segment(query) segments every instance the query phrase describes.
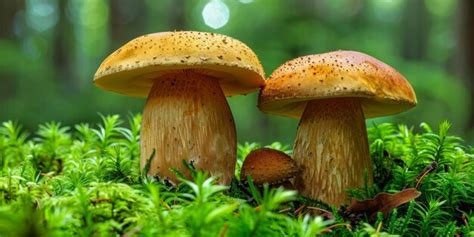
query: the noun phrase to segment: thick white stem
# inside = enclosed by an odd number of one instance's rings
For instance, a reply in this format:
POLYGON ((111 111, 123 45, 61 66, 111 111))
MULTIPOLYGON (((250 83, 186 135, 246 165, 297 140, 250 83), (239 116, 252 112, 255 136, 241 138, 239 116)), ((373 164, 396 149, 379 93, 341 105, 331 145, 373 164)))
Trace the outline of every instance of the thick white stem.
POLYGON ((372 168, 368 144, 364 115, 359 100, 354 98, 340 98, 336 99, 315 100, 308 103, 300 122, 294 147, 294 158, 301 170, 301 174, 295 179, 296 187, 302 195, 338 206, 348 202, 346 192, 347 188, 355 188, 362 187, 366 181, 372 183, 372 168))
POLYGON ((219 182, 225 184, 230 183, 234 173, 236 158, 236 133, 233 118, 229 107, 218 81, 214 78, 198 74, 191 71, 184 71, 179 73, 171 74, 157 78, 151 90, 143 113, 141 133, 141 168, 145 166, 147 160, 155 148, 156 154, 152 162, 148 174, 165 178, 174 183, 178 183, 177 177, 169 168, 176 168, 189 176, 189 172, 184 168, 182 161, 192 162, 196 168, 208 171, 212 175, 221 177, 219 182))

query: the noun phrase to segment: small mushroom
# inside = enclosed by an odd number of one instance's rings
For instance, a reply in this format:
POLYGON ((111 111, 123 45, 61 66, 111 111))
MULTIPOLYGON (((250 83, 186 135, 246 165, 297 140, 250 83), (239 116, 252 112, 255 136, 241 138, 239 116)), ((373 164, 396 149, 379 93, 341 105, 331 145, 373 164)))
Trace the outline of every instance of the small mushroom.
POLYGON ((283 152, 268 148, 261 148, 253 151, 247 155, 242 165, 240 177, 244 182, 248 176, 252 177, 254 184, 258 185, 262 185, 265 183, 272 185, 286 184, 286 186, 292 186, 285 182, 287 182, 296 175, 297 171, 296 164, 292 158, 283 152))
POLYGON ((276 69, 266 82, 266 86, 261 90, 259 98, 259 107, 263 112, 297 118, 301 118, 298 128, 294 148, 293 157, 301 170, 301 174, 295 178, 295 185, 302 195, 336 205, 347 204, 346 189, 362 187, 365 181, 372 182, 372 167, 369 150, 365 123, 365 119, 399 113, 415 106, 416 102, 416 96, 409 82, 393 68, 370 56, 362 53, 351 51, 337 51, 321 54, 304 56, 289 61, 276 69))
POLYGON ((228 184, 233 176, 236 158, 236 132, 233 118, 225 96, 245 94, 256 90, 264 84, 264 74, 263 69, 255 53, 242 42, 223 35, 200 32, 184 31, 180 32, 167 32, 145 35, 128 42, 105 59, 95 73, 94 82, 100 88, 131 96, 147 97, 142 119, 141 142, 141 164, 143 168, 155 149, 156 153, 151 163, 148 175, 163 177, 176 184, 179 180, 169 168, 176 168, 189 176, 188 172, 183 166, 182 161, 192 162, 196 168, 209 171, 211 175, 220 176, 220 183, 228 184))

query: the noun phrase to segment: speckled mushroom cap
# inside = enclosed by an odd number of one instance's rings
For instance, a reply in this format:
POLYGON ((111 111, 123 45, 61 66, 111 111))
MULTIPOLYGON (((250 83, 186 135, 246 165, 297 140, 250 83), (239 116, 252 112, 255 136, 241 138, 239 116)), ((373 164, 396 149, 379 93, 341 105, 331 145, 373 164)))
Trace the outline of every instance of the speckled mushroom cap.
POLYGON ((146 97, 153 84, 153 80, 161 75, 179 70, 193 70, 198 73, 208 75, 219 79, 221 87, 226 95, 233 95, 249 93, 264 85, 264 71, 255 53, 243 43, 235 39, 222 35, 211 33, 187 31, 180 32, 166 32, 150 34, 139 37, 129 42, 117 50, 105 59, 98 69, 94 77, 94 83, 100 88, 132 96, 146 97))
POLYGON ((298 170, 295 162, 288 155, 283 152, 276 150, 268 148, 262 148, 255 150, 248 154, 242 166, 240 176, 242 180, 246 180, 247 176, 251 176, 255 184, 260 185, 266 183, 273 184, 277 184, 282 183, 295 176, 298 170))
POLYGON ((360 98, 363 110, 366 118, 375 117, 399 113, 415 106, 417 102, 415 94, 411 86, 404 76, 388 65, 368 55, 353 51, 337 51, 327 53, 300 57, 289 61, 277 68, 268 79, 265 86, 260 93, 258 106, 263 112, 298 118, 302 115, 308 101, 318 99, 344 97, 355 97, 360 98))

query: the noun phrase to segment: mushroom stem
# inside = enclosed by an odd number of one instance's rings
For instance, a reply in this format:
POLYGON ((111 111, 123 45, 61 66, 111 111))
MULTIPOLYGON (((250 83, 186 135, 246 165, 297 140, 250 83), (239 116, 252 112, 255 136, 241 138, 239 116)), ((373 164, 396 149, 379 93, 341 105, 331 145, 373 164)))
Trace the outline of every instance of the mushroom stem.
POLYGON ((334 99, 313 100, 308 103, 299 124, 294 149, 294 158, 302 172, 295 180, 296 188, 305 196, 338 206, 347 202, 346 189, 362 187, 366 181, 372 184, 372 168, 363 111, 359 99, 355 98, 338 98, 334 99))
POLYGON ((212 175, 221 177, 219 182, 223 184, 229 184, 234 174, 236 155, 236 133, 233 118, 227 102, 219 83, 215 78, 203 75, 187 70, 179 73, 167 74, 156 79, 149 94, 143 114, 141 136, 141 167, 143 168, 155 148, 156 154, 152 161, 148 175, 158 176, 167 179, 175 184, 179 181, 170 168, 176 168, 189 177, 189 171, 183 166, 183 160, 194 165, 198 169, 208 171, 212 175))

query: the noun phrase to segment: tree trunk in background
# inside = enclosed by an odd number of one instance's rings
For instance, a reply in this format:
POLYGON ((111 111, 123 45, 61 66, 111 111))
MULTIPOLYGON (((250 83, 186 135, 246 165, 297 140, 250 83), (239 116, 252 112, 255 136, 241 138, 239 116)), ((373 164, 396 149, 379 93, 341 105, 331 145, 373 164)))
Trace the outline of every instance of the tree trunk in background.
POLYGON ((113 42, 120 38, 122 29, 120 26, 121 24, 121 19, 120 15, 121 15, 119 8, 118 1, 111 1, 110 3, 109 1, 110 11, 110 20, 109 24, 111 25, 110 29, 110 33, 111 41, 113 42))
POLYGON ((471 109, 468 124, 468 129, 471 130, 474 128, 474 79, 473 75, 474 73, 474 7, 474 1, 470 0, 459 0, 458 11, 456 15, 458 29, 457 30, 457 42, 454 60, 454 67, 457 75, 464 79, 469 89, 471 98, 470 99, 471 109))
POLYGON ((110 28, 111 40, 114 44, 110 46, 114 49, 117 48, 136 37, 144 33, 146 28, 147 18, 145 14, 143 14, 146 10, 146 5, 145 1, 116 0, 112 1, 109 1, 110 11, 110 28))
POLYGON ((183 0, 175 0, 171 2, 171 3, 169 11, 169 24, 171 29, 169 30, 185 30, 186 28, 186 17, 185 1, 183 0))
POLYGON ((410 0, 406 2, 405 7, 402 13, 402 43, 401 54, 403 58, 410 59, 422 59, 426 56, 427 43, 429 35, 429 30, 430 23, 429 18, 430 16, 426 8, 425 1, 423 0, 410 0))
POLYGON ((6 38, 10 39, 14 38, 14 22, 16 13, 20 10, 25 8, 24 7, 25 3, 24 0, 3 0, 5 1, 0 1, 0 21, 1 25, 0 30, 0 38, 4 39, 6 38))
POLYGON ((71 54, 73 46, 74 34, 72 25, 68 19, 66 14, 67 8, 67 1, 62 0, 58 0, 58 11, 59 19, 57 24, 54 30, 56 32, 53 36, 53 56, 52 54, 55 69, 58 74, 55 79, 57 79, 62 91, 67 93, 71 91, 77 91, 79 84, 76 74, 70 72, 72 72, 71 68, 72 64, 71 60, 73 56, 71 54))

